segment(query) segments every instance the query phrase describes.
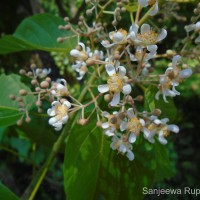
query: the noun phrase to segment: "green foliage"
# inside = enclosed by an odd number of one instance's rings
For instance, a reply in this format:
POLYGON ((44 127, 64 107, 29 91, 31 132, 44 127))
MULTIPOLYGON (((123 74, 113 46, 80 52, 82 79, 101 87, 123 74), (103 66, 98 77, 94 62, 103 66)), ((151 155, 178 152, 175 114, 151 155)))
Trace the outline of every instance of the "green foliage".
POLYGON ((58 29, 58 25, 63 25, 64 23, 63 19, 47 14, 39 14, 26 18, 18 27, 13 35, 7 35, 0 39, 0 54, 5 54, 15 52, 31 50, 41 50, 50 51, 65 52, 69 52, 76 44, 77 40, 73 33, 69 31, 62 31, 58 29), (69 39, 60 44, 57 41, 57 37, 69 37, 69 39))
MULTIPOLYGON (((9 97, 11 94, 14 95, 18 96, 18 92, 20 89, 24 89, 28 91, 28 92, 31 90, 20 81, 20 77, 19 76, 14 74, 8 75, 2 74, 0 77, 0 85, 1 97, 3 98, 0 98, 0 126, 9 126, 15 124, 16 124, 17 120, 22 116, 22 113, 18 111, 17 104, 19 103, 16 101, 11 100, 9 97)), ((35 98, 33 95, 29 95, 25 97, 23 97, 24 102, 27 104, 32 105, 33 101, 34 103, 35 98)), ((30 105, 29 110, 31 107, 30 105)))
POLYGON ((12 192, 4 185, 0 182, 0 199, 7 200, 19 200, 19 198, 12 192))
POLYGON ((99 128, 95 128, 95 120, 88 125, 80 129, 79 125, 74 126, 66 142, 64 169, 65 190, 67 195, 67 199, 83 199, 87 200, 100 198, 112 200, 123 199, 129 200, 133 199, 133 195, 137 200, 143 199, 142 190, 143 187, 150 187, 156 182, 172 176, 173 174, 169 157, 166 147, 158 143, 154 144, 149 144, 148 142, 141 138, 137 141, 134 148, 135 158, 134 162, 130 162, 125 156, 118 155, 110 149, 110 139, 105 138, 102 132, 99 128))

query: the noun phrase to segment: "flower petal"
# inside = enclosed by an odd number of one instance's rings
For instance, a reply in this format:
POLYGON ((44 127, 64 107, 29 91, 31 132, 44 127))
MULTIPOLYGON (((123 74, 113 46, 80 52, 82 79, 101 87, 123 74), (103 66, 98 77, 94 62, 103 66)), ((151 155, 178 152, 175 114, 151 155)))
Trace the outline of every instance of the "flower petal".
POLYGON ((135 116, 133 108, 129 108, 127 111, 127 114, 129 118, 131 118, 135 116))
POLYGON ((132 89, 130 85, 131 84, 126 84, 128 85, 123 86, 123 91, 122 89, 123 94, 125 94, 126 95, 131 93, 132 89))
POLYGON ((116 73, 115 67, 113 65, 107 64, 105 67, 107 72, 109 76, 111 76, 116 73))
POLYGON ((148 33, 150 32, 150 25, 148 24, 143 24, 141 27, 141 34, 148 33))
POLYGON ((167 129, 173 132, 176 133, 180 132, 179 131, 179 127, 176 125, 172 125, 174 124, 166 126, 169 128, 167 129))
POLYGON ((55 116, 56 114, 55 109, 48 108, 50 109, 47 110, 47 114, 50 116, 55 116))
POLYGON ((126 155, 130 161, 134 160, 134 155, 132 151, 131 150, 127 150, 127 154, 126 155))
POLYGON ((131 133, 129 137, 129 141, 130 143, 134 143, 136 140, 136 135, 133 133, 131 133))
POLYGON ((182 70, 179 74, 179 77, 182 78, 187 78, 191 76, 192 74, 192 70, 190 69, 186 69, 182 70))
POLYGON ((164 39, 167 35, 167 31, 164 29, 163 28, 158 36, 157 41, 158 42, 164 39))
POLYGON ((158 12, 158 3, 156 2, 154 6, 153 11, 152 9, 149 13, 149 16, 153 16, 157 14, 158 12))
POLYGON ((110 106, 116 106, 120 101, 120 93, 115 93, 112 100, 110 104, 112 105, 110 106))
POLYGON ((122 79, 125 75, 126 73, 126 68, 122 66, 120 66, 118 67, 119 71, 119 75, 122 79))
POLYGON ((138 2, 140 5, 140 6, 144 7, 148 6, 148 0, 138 0, 138 2))
POLYGON ((105 85, 100 85, 98 86, 98 90, 100 93, 104 93, 109 91, 109 88, 107 84, 103 84, 105 85))
POLYGON ((63 102, 63 105, 67 106, 69 109, 71 107, 71 103, 70 102, 66 100, 66 101, 63 102))
POLYGON ((109 123, 107 122, 103 123, 102 124, 102 128, 105 129, 109 128, 109 123))

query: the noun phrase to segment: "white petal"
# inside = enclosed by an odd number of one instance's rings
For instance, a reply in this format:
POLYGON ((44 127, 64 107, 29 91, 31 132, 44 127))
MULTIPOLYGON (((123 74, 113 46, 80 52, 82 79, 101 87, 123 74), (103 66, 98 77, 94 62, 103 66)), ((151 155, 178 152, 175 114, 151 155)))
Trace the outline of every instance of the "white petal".
POLYGON ((166 143, 167 145, 167 141, 163 136, 159 136, 158 139, 160 143, 165 145, 166 143))
POLYGON ((67 123, 69 117, 70 116, 66 115, 62 118, 62 122, 63 124, 67 123))
POLYGON ((57 121, 56 117, 51 117, 53 118, 50 118, 48 122, 49 122, 50 125, 52 125, 57 122, 57 121))
POLYGON ((127 152, 126 151, 126 146, 122 144, 121 144, 119 148, 119 151, 123 153, 127 152))
POLYGON ((134 23, 130 28, 129 30, 130 34, 133 33, 136 35, 138 32, 139 26, 138 25, 134 23))
POLYGON ((130 161, 134 160, 134 155, 132 151, 131 150, 127 150, 127 154, 126 155, 130 161))
POLYGON ((110 115, 107 111, 103 111, 102 114, 102 116, 108 118, 110 115))
POLYGON ((98 87, 98 91, 101 93, 104 93, 109 91, 109 88, 107 84, 103 85, 99 85, 98 87))
POLYGON ((120 124, 120 130, 122 131, 126 130, 127 126, 127 122, 123 121, 121 121, 120 124))
POLYGON ((107 122, 103 123, 102 124, 102 128, 105 129, 109 128, 109 123, 107 122))
POLYGON ((143 24, 141 27, 141 34, 147 33, 150 32, 150 25, 148 24, 143 24))
POLYGON ((191 32, 189 31, 195 30, 196 26, 195 24, 193 24, 185 26, 186 32, 191 32))
POLYGON ((168 125, 167 128, 168 126, 168 130, 173 131, 171 132, 178 133, 179 131, 179 127, 176 125, 168 125))
POLYGON ((158 12, 158 3, 156 1, 156 5, 155 3, 153 10, 152 9, 149 13, 150 16, 153 16, 157 14, 158 12))
POLYGON ((50 109, 47 110, 47 114, 51 116, 55 116, 56 114, 55 109, 48 108, 50 109))
POLYGON ((122 89, 123 94, 128 95, 126 94, 130 94, 132 89, 130 85, 131 84, 126 84, 128 85, 123 86, 123 91, 122 89))
POLYGON ((157 41, 157 42, 163 40, 167 35, 167 31, 164 29, 163 28, 158 36, 157 41))
POLYGON ((158 49, 157 45, 151 45, 147 46, 147 49, 149 52, 156 53, 157 49, 158 49))
POLYGON ((140 6, 144 7, 148 6, 148 0, 138 0, 138 2, 140 5, 140 6))
POLYGON ((112 105, 110 106, 116 106, 120 101, 120 93, 115 93, 112 100, 110 104, 112 105))
POLYGON ((168 118, 164 118, 160 120, 162 124, 165 124, 170 121, 169 120, 168 118))
POLYGON ((111 76, 116 73, 115 67, 113 65, 107 64, 105 67, 107 72, 109 76, 111 76))
POLYGON ((145 121, 142 119, 139 120, 142 126, 145 126, 145 121))
POLYGON ((135 116, 133 108, 129 108, 127 111, 127 114, 129 118, 131 118, 135 116))
POLYGON ((107 130, 105 131, 105 135, 109 136, 108 137, 116 135, 112 132, 113 131, 107 130))
POLYGON ((74 49, 70 51, 70 55, 74 57, 79 57, 80 55, 80 51, 79 51, 75 49, 74 49))
POLYGON ((55 127, 56 132, 57 131, 60 131, 62 128, 62 124, 59 126, 55 127))
POLYGON ((81 46, 83 51, 85 51, 85 44, 80 42, 78 44, 81 46))
POLYGON ((155 119, 154 122, 157 126, 158 125, 162 123, 161 120, 157 119, 155 119))
POLYGON ((66 100, 66 101, 63 102, 63 105, 67 106, 69 109, 71 107, 71 103, 70 102, 66 100))
POLYGON ((178 61, 182 60, 181 59, 181 56, 179 55, 177 55, 173 57, 172 62, 174 66, 176 66, 178 61))
POLYGON ((149 129, 145 128, 143 128, 144 137, 147 138, 149 138, 150 134, 150 133, 149 129))
POLYGON ((198 43, 200 43, 200 34, 195 40, 196 45, 198 43))
POLYGON ((122 66, 120 66, 118 67, 119 71, 119 75, 121 78, 125 76, 126 72, 126 68, 122 66))
POLYGON ((198 21, 195 25, 195 29, 196 31, 200 30, 200 21, 198 21))
POLYGON ((192 70, 190 69, 186 69, 182 70, 179 74, 179 77, 182 78, 187 78, 191 76, 192 74, 192 70))
POLYGON ((136 135, 133 133, 131 133, 129 137, 129 141, 130 143, 134 143, 136 140, 136 135))

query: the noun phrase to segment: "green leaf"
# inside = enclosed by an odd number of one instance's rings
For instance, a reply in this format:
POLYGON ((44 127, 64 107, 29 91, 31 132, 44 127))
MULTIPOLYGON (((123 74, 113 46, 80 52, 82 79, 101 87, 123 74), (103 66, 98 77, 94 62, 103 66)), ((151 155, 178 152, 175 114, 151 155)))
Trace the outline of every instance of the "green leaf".
POLYGON ((145 91, 145 109, 148 111, 154 111, 155 109, 159 109, 163 112, 162 113, 161 117, 166 117, 170 119, 171 121, 175 121, 177 113, 176 108, 174 104, 173 98, 169 97, 167 97, 168 103, 164 102, 164 101, 161 94, 159 100, 157 100, 156 101, 155 96, 158 90, 158 88, 154 86, 149 86, 145 91))
MULTIPOLYGON (((8 97, 12 94, 18 96, 18 93, 20 89, 24 89, 28 91, 30 91, 30 89, 23 84, 20 80, 20 77, 17 75, 11 74, 13 75, 8 75, 2 74, 0 77, 0 89, 1 93, 0 104, 0 127, 4 127, 16 124, 16 122, 23 114, 23 113, 18 111, 18 105, 17 101, 13 101, 8 97)), ((23 97, 24 102, 27 104, 31 104, 34 102, 35 98, 33 95, 28 95, 25 97, 23 97)))
POLYGON ((15 52, 31 50, 57 51, 62 52, 68 52, 76 46, 77 40, 76 36, 70 31, 63 31, 58 29, 58 25, 64 25, 64 20, 55 16, 47 14, 37 14, 31 17, 24 19, 18 27, 13 35, 6 35, 0 39, 0 54, 5 54, 15 52), (70 38, 62 43, 58 43, 57 40, 58 37, 68 37, 70 38))
POLYGON ((0 199, 7 200, 19 200, 19 198, 11 191, 4 185, 0 182, 0 199))
POLYGON ((124 6, 125 7, 127 11, 132 12, 136 12, 138 8, 138 3, 136 2, 130 2, 126 5, 125 3, 124 6))
POLYGON ((67 199, 71 200, 76 199, 82 199, 83 196, 85 200, 86 199, 93 199, 97 182, 98 173, 100 164, 100 160, 102 148, 102 138, 103 136, 98 128, 94 128, 94 122, 86 126, 82 127, 80 133, 80 126, 76 125, 72 130, 67 141, 65 153, 64 169, 65 185, 65 190, 67 195, 67 199))
POLYGON ((80 126, 76 125, 72 130, 66 143, 64 166, 65 189, 68 200, 81 199, 87 200, 98 199, 121 200, 121 199, 132 200, 133 198, 138 200, 143 199, 142 191, 143 187, 152 187, 155 182, 172 176, 173 175, 171 165, 166 147, 158 143, 151 144, 144 140, 142 136, 137 140, 133 147, 133 149, 135 156, 135 160, 131 162, 126 157, 119 154, 115 151, 111 150, 110 145, 110 138, 107 137, 97 128, 94 119, 89 125, 82 127, 80 132, 80 126))

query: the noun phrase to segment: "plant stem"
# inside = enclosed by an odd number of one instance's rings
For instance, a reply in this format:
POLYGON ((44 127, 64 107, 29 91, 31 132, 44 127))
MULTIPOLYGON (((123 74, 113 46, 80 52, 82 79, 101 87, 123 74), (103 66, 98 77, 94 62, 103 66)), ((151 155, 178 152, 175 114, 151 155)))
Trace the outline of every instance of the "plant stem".
MULTIPOLYGON (((65 139, 69 133, 69 129, 68 124, 67 124, 54 144, 52 150, 49 155, 46 161, 41 168, 34 177, 30 184, 24 193, 21 198, 21 200, 25 200, 30 199, 28 200, 33 200, 44 178, 52 162, 60 150, 62 145, 63 145, 65 139)), ((84 98, 90 86, 96 79, 97 70, 93 72, 88 82, 86 87, 83 89, 78 99, 79 102, 81 102, 84 98)), ((76 113, 73 113, 70 120, 73 121, 76 115, 76 113)))

